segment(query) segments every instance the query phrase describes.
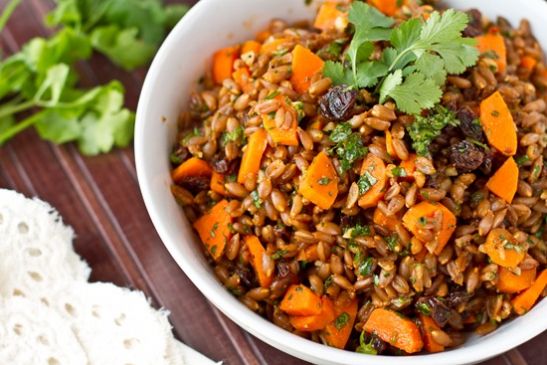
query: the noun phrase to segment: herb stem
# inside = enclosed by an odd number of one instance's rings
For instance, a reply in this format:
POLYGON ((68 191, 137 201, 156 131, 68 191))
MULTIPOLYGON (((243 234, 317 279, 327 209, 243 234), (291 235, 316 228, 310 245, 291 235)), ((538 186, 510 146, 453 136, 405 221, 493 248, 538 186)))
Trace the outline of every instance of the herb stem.
POLYGON ((5 7, 1 14, 0 15, 0 32, 2 31, 11 16, 22 0, 11 0, 5 7))
POLYGON ((36 118, 37 114, 35 114, 23 120, 9 128, 0 134, 0 146, 13 137, 27 128, 33 125, 40 118, 36 118))
POLYGON ((6 104, 2 107, 0 107, 0 119, 1 119, 8 116, 16 114, 29 109, 37 105, 36 104, 33 100, 29 100, 31 101, 24 102, 17 104, 12 104, 10 103, 6 104))

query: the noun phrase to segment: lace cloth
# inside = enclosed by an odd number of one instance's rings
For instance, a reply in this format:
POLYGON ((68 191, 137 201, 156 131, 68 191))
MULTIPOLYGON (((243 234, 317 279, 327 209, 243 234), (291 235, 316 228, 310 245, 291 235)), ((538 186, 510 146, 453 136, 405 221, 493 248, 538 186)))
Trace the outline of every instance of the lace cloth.
POLYGON ((63 223, 62 218, 50 205, 37 199, 28 199, 16 192, 0 189, 0 364, 31 365, 203 365, 214 363, 175 340, 165 310, 155 311, 142 292, 121 288, 109 283, 87 283, 91 269, 73 249, 74 231, 63 223))

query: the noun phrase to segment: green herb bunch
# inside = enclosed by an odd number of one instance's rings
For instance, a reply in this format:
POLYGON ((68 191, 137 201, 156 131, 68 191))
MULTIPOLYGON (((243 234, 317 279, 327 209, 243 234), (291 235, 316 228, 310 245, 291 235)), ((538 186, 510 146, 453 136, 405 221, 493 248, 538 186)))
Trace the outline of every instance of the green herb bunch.
MULTIPOLYGON (((58 30, 49 38, 34 38, 24 45, 21 50, 0 62, 0 145, 33 125, 41 138, 56 143, 76 142, 81 152, 90 156, 110 151, 114 147, 128 146, 133 137, 134 113, 124 107, 124 88, 118 80, 90 89, 82 89, 77 86, 78 76, 75 65, 78 61, 90 59, 94 49, 102 53, 115 64, 127 70, 145 65, 150 61, 169 28, 188 10, 182 5, 164 7, 159 0, 58 0, 55 8, 46 18, 46 23, 58 30)), ((10 0, 0 16, 0 33, 17 6, 21 0, 10 0)))
POLYGON ((459 74, 476 63, 479 55, 474 39, 463 37, 462 32, 468 24, 469 19, 465 13, 451 9, 442 13, 434 12, 425 20, 414 18, 403 22, 395 26, 395 20, 384 15, 376 9, 360 1, 355 1, 349 11, 349 20, 354 29, 353 37, 345 52, 341 62, 326 61, 324 69, 324 75, 331 78, 334 84, 344 84, 352 87, 371 89, 379 96, 380 104, 392 98, 396 103, 399 110, 411 114, 419 114, 422 110, 431 108, 440 101, 442 93, 441 88, 445 81, 447 74, 459 74), (380 42, 386 45, 378 56, 377 48, 380 42))

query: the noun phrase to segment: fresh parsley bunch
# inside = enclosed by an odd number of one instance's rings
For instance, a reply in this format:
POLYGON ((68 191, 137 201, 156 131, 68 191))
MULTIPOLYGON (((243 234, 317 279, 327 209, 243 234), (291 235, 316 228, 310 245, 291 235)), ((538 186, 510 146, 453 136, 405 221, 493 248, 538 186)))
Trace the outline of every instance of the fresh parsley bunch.
POLYGON ((399 110, 412 114, 419 114, 421 110, 431 108, 440 100, 442 93, 441 87, 444 83, 447 74, 459 74, 476 63, 479 55, 474 39, 463 37, 462 32, 467 25, 469 19, 465 13, 451 9, 443 13, 433 12, 426 21, 414 18, 393 27, 395 21, 367 4, 356 0, 349 11, 349 19, 355 30, 343 62, 327 61, 324 68, 325 76, 330 77, 335 85, 344 84, 357 88, 372 88, 378 93, 381 104, 390 98, 395 101, 399 110), (384 48, 379 58, 372 59, 378 41, 387 42, 388 46, 384 48))
MULTIPOLYGON (((165 34, 167 27, 171 26, 186 10, 185 6, 163 7, 159 0, 59 0, 55 9, 47 17, 48 24, 63 27, 50 38, 34 38, 22 47, 21 51, 0 62, 0 145, 27 128, 34 126, 41 138, 56 143, 76 142, 81 152, 87 155, 94 155, 110 151, 114 147, 126 147, 133 139, 134 113, 124 107, 124 88, 117 80, 91 89, 77 88, 78 75, 73 65, 78 61, 88 59, 94 49, 102 52, 115 63, 126 69, 130 69, 146 64, 154 54, 165 34), (25 119, 16 118, 23 114, 25 119)), ((4 26, 20 0, 11 0, 0 15, 0 32, 4 26)))

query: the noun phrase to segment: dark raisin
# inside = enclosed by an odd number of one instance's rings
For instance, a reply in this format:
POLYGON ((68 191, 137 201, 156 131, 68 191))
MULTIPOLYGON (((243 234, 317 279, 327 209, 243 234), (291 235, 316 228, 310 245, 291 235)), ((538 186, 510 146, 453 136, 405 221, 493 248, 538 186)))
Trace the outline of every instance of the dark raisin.
POLYGON ((468 141, 464 140, 450 147, 450 160, 453 165, 460 171, 472 171, 479 168, 483 162, 485 154, 483 149, 468 141))
POLYGON ((236 160, 229 161, 225 159, 224 155, 217 155, 212 158, 211 165, 213 170, 218 173, 226 175, 231 175, 236 173, 238 169, 239 163, 239 159, 234 159, 236 160))
POLYGON ((467 37, 475 37, 483 34, 482 23, 482 16, 480 11, 476 9, 469 9, 467 13, 469 17, 469 22, 467 26, 463 31, 463 35, 467 37))
POLYGON ((478 116, 474 113, 472 109, 466 106, 466 107, 461 108, 457 111, 456 116, 460 121, 460 125, 459 127, 461 131, 465 136, 473 139, 480 142, 484 142, 484 136, 482 128, 478 120, 478 116))
POLYGON ((492 167, 494 155, 490 149, 485 155, 485 157, 481 166, 480 165, 480 170, 483 174, 488 175, 490 175, 492 171, 492 167))
POLYGON ((466 292, 467 291, 458 290, 456 291, 450 291, 446 298, 446 304, 451 307, 454 308, 458 306, 467 302, 472 296, 472 295, 466 292))
POLYGON ((343 85, 339 85, 330 88, 325 95, 322 96, 319 102, 319 108, 322 116, 331 121, 343 121, 349 119, 351 116, 354 105, 358 94, 357 90, 349 88, 348 86, 343 85))
POLYGON ((240 279, 240 283, 244 288, 249 289, 253 287, 254 287, 255 282, 254 275, 251 269, 247 266, 242 265, 238 264, 235 269, 234 272, 238 275, 240 279))
POLYGON ((278 277, 282 278, 286 277, 291 273, 290 266, 288 263, 282 260, 278 262, 276 266, 277 266, 278 277))
POLYGON ((435 297, 422 297, 417 300, 416 305, 417 308, 422 307, 426 308, 429 310, 431 318, 441 327, 444 327, 448 322, 452 314, 450 308, 444 303, 439 299, 435 297))
POLYGON ((190 191, 195 194, 199 192, 204 190, 208 190, 210 183, 210 177, 204 176, 189 176, 184 178, 178 183, 190 191))
POLYGON ((371 344, 373 348, 377 351, 377 354, 381 354, 386 351, 387 347, 387 344, 375 334, 373 333, 371 336, 371 344))

